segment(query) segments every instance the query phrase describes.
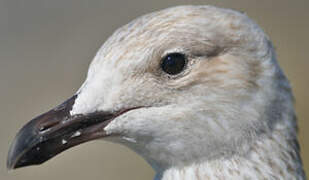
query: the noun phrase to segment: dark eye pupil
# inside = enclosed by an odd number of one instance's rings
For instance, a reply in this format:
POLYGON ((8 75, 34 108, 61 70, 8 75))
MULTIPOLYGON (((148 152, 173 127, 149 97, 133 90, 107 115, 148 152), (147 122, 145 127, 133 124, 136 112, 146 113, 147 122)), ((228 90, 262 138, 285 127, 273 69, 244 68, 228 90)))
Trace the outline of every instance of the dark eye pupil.
POLYGON ((173 75, 180 73, 184 68, 185 67, 186 59, 184 55, 179 53, 168 54, 165 58, 164 57, 161 66, 162 70, 167 73, 173 75))

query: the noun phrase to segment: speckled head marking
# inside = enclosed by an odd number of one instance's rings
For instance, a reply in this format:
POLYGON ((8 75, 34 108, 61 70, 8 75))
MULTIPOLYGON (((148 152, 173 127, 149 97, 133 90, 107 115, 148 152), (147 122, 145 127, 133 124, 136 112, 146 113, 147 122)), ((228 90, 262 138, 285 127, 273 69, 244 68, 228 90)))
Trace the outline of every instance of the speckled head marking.
POLYGON ((81 116, 98 112, 107 112, 116 113, 111 121, 101 129, 113 141, 127 145, 145 158, 158 173, 157 178, 168 179, 304 179, 296 136, 296 125, 291 90, 287 80, 277 64, 274 50, 269 39, 259 27, 244 14, 231 10, 208 6, 179 6, 148 14, 138 18, 118 29, 103 45, 91 63, 86 81, 79 90, 70 114, 72 116, 81 116), (164 72, 161 67, 162 59, 173 52, 185 57, 186 63, 182 71, 174 75, 164 72), (131 111, 121 111, 127 108, 131 111))
MULTIPOLYGON (((88 77, 84 86, 80 90, 80 97, 77 101, 77 104, 82 100, 89 102, 91 97, 94 99, 100 98, 106 102, 95 101, 99 104, 93 103, 96 107, 89 106, 89 111, 99 110, 104 108, 98 106, 107 106, 108 99, 112 97, 108 90, 102 94, 92 93, 90 91, 99 89, 91 86, 104 86, 114 88, 113 84, 119 84, 125 81, 131 87, 135 89, 133 81, 147 79, 147 81, 155 81, 160 83, 149 85, 150 86, 157 86, 161 83, 162 88, 174 89, 173 84, 179 88, 185 88, 194 81, 212 79, 212 83, 219 82, 219 77, 214 79, 209 77, 209 75, 225 74, 232 73, 233 69, 241 68, 245 71, 234 70, 235 75, 242 76, 244 84, 255 84, 250 78, 258 78, 259 73, 251 74, 255 76, 242 75, 241 73, 252 73, 251 69, 257 69, 259 72, 257 60, 264 61, 265 58, 272 55, 269 42, 263 31, 246 16, 235 11, 208 6, 181 6, 149 14, 141 17, 120 28, 110 37, 97 54, 89 69, 88 77), (189 65, 185 72, 179 77, 175 77, 165 78, 159 68, 159 64, 163 56, 172 52, 180 52, 186 54, 189 58, 189 65), (236 57, 234 61, 220 58, 224 55, 228 55, 236 57), (199 79, 190 78, 190 71, 193 74, 198 74, 199 79), (241 61, 240 57, 248 62, 246 63, 236 63, 235 61, 241 61), (235 67, 227 63, 234 63, 235 67), (199 74, 197 68, 201 69, 199 74), (218 59, 215 61, 210 61, 213 59, 218 59), (88 94, 86 89, 90 89, 88 94), (227 68, 232 69, 229 72, 227 68), (93 80, 100 78, 102 80, 93 80), (206 68, 199 68, 201 66, 206 68)), ((76 105, 77 109, 88 111, 85 106, 90 102, 80 106, 76 105)), ((126 89, 124 93, 129 93, 126 89)), ((124 104, 120 103, 113 101, 117 104, 124 104)), ((71 112, 75 114, 75 109, 71 112)), ((150 105, 154 105, 152 101, 150 105)))
POLYGON ((245 15, 236 11, 209 6, 180 6, 152 13, 141 17, 118 29, 104 44, 90 66, 87 80, 78 93, 79 97, 71 113, 76 114, 104 110, 115 110, 133 106, 141 106, 148 107, 130 112, 114 120, 104 129, 111 134, 117 134, 135 139, 136 143, 124 142, 129 146, 142 155, 157 169, 167 169, 174 166, 181 167, 193 163, 206 161, 243 154, 247 154, 251 145, 265 136, 269 136, 280 127, 283 134, 287 133, 295 140, 295 128, 294 113, 290 88, 287 81, 276 62, 276 57, 270 41, 261 29, 245 15), (159 65, 161 60, 166 54, 175 52, 182 53, 188 57, 188 65, 183 72, 175 76, 169 76, 163 73, 159 65))

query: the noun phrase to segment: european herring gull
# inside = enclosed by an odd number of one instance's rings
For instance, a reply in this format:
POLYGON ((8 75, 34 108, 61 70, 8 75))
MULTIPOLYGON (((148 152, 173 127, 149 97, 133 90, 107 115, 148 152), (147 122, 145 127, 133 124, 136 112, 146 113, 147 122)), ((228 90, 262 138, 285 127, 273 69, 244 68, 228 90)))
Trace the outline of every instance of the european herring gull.
POLYGON ((9 151, 7 164, 8 168, 17 168, 30 165, 41 164, 64 150, 84 142, 101 138, 126 145, 144 158, 157 173, 155 179, 170 180, 188 179, 192 180, 211 179, 306 179, 302 166, 297 138, 297 128, 290 85, 276 61, 276 56, 272 44, 261 28, 244 14, 236 11, 209 6, 179 6, 144 15, 118 29, 102 46, 91 63, 86 81, 74 96, 59 106, 37 117, 24 126, 17 135, 9 151))

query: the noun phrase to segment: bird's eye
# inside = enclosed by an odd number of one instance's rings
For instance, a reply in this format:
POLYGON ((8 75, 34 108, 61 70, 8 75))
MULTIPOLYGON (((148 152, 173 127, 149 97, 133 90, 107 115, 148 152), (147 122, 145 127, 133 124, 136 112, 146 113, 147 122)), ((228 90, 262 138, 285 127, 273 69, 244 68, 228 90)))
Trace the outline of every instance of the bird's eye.
POLYGON ((168 74, 173 75, 175 75, 179 73, 185 68, 186 62, 186 56, 184 54, 178 53, 172 53, 167 55, 162 59, 161 66, 162 70, 168 74))

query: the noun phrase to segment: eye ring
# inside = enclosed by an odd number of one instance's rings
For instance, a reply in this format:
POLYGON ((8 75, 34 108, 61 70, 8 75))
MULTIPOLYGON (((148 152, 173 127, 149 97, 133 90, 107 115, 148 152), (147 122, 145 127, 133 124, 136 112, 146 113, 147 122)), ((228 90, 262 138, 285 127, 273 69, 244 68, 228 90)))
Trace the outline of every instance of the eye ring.
POLYGON ((187 59, 185 55, 181 53, 169 53, 171 54, 167 54, 163 59, 162 57, 161 65, 161 69, 166 73, 170 75, 176 75, 182 72, 185 68, 187 61, 187 59))

